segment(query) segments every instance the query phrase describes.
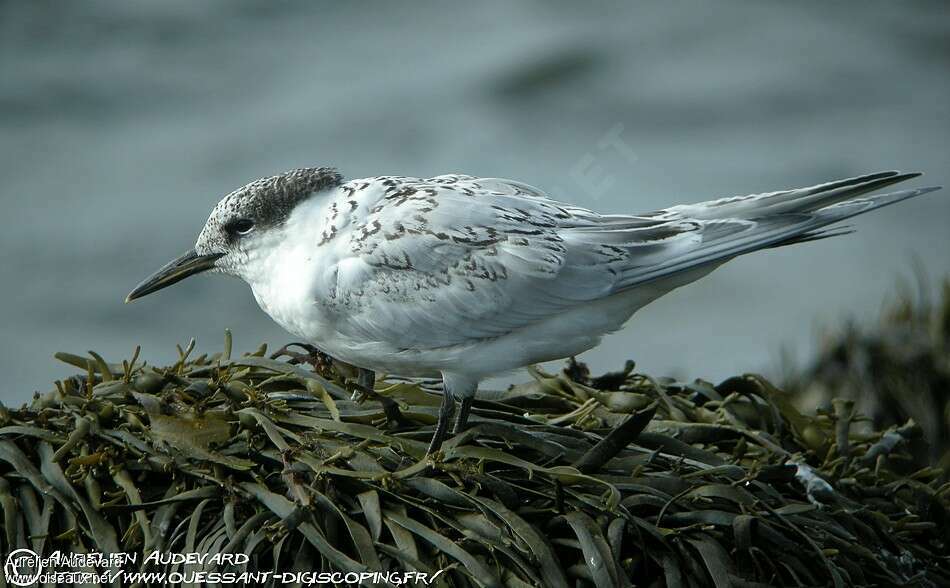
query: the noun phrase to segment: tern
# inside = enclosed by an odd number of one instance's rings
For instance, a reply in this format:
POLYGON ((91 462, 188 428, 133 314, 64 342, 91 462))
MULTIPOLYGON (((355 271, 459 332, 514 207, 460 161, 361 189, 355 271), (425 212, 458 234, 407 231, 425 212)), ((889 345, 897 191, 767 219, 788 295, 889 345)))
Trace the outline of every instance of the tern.
POLYGON ((441 377, 444 394, 428 455, 441 448, 458 399, 460 405, 453 432, 464 430, 480 379, 528 365, 573 356, 597 346, 604 335, 620 329, 637 310, 672 290, 703 277, 727 261, 753 251, 811 241, 851 232, 835 223, 940 188, 930 187, 879 194, 870 193, 921 174, 887 171, 800 188, 686 204, 637 215, 604 215, 550 198, 540 190, 517 181, 452 174, 428 178, 385 176, 345 181, 335 169, 316 166, 259 179, 225 196, 213 209, 193 248, 140 283, 127 297, 127 303, 204 271, 229 274, 248 282, 261 309, 286 330, 334 358, 368 370, 410 377, 441 377))

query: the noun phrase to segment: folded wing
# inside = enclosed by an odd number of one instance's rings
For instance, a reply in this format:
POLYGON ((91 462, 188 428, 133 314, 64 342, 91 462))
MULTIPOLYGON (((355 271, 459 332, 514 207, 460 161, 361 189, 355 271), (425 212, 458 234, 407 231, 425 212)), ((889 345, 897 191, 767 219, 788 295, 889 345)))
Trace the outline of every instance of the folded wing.
POLYGON ((347 323, 339 327, 360 340, 397 342, 401 348, 414 349, 459 345, 514 332, 575 307, 708 264, 716 264, 754 250, 831 236, 821 231, 829 225, 873 209, 933 190, 928 188, 864 197, 866 193, 917 175, 885 172, 808 188, 731 198, 675 207, 643 215, 601 215, 585 209, 553 201, 535 188, 508 180, 456 176, 390 181, 368 216, 351 231, 349 245, 352 256, 342 261, 336 296, 346 307, 347 323))

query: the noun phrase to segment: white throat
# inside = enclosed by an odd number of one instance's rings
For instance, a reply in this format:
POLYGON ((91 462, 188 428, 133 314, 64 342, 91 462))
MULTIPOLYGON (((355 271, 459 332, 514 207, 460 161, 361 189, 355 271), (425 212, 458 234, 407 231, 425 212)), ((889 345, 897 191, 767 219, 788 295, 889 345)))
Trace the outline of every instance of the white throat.
POLYGON ((325 204, 324 199, 314 198, 298 205, 286 223, 280 227, 273 228, 256 235, 239 267, 233 272, 250 285, 260 307, 285 329, 299 336, 304 337, 309 316, 321 294, 322 273, 327 264, 321 263, 318 246, 322 211, 325 204))

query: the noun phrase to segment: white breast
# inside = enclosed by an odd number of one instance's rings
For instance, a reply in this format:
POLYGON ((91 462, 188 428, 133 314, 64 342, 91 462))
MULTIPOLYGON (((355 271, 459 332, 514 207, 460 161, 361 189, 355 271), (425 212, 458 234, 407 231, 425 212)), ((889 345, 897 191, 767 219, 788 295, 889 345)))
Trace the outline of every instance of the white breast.
POLYGON ((327 295, 328 274, 336 261, 325 258, 327 252, 316 246, 319 238, 322 202, 315 199, 299 205, 284 227, 269 230, 256 239, 241 277, 249 284, 260 307, 282 327, 297 336, 310 341, 312 334, 324 320, 315 301, 327 295))
POLYGON ((392 349, 375 342, 350 340, 339 333, 338 326, 347 319, 347 311, 335 294, 340 286, 348 287, 360 281, 371 268, 347 251, 350 216, 361 212, 345 204, 353 198, 345 194, 332 193, 315 197, 299 204, 283 227, 271 230, 259 237, 240 276, 249 284, 261 309, 285 330, 336 358, 365 366, 369 358, 390 353, 392 349))

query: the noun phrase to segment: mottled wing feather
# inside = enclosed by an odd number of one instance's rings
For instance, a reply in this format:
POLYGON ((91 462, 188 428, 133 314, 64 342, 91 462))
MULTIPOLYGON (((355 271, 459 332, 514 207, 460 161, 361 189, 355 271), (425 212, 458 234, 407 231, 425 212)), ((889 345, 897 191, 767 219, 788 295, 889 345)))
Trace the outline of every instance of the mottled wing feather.
POLYGON ((624 216, 624 222, 550 200, 533 188, 504 180, 485 180, 462 176, 441 176, 427 180, 402 179, 376 202, 360 225, 353 230, 349 245, 361 269, 348 273, 359 278, 341 280, 346 287, 336 295, 349 305, 347 327, 353 337, 391 341, 395 332, 405 349, 463 344, 478 338, 497 337, 525 327, 586 302, 602 298, 614 292, 633 251, 640 250, 649 257, 660 253, 649 245, 662 241, 665 249, 697 228, 695 224, 624 216), (632 234, 642 229, 641 238, 632 234))
POLYGON ((349 245, 353 258, 342 261, 336 296, 347 308, 347 321, 339 327, 358 339, 397 342, 405 350, 458 345, 514 332, 586 303, 704 265, 718 264, 747 251, 824 237, 820 229, 832 223, 923 192, 927 189, 863 198, 859 195, 914 175, 886 172, 802 189, 731 198, 671 208, 642 216, 604 215, 551 200, 535 188, 509 180, 450 175, 430 179, 390 178, 380 181, 381 194, 359 225, 352 230, 349 245))

